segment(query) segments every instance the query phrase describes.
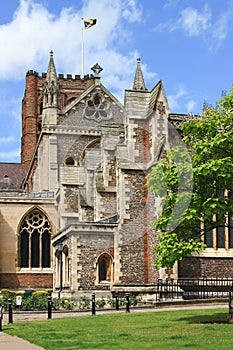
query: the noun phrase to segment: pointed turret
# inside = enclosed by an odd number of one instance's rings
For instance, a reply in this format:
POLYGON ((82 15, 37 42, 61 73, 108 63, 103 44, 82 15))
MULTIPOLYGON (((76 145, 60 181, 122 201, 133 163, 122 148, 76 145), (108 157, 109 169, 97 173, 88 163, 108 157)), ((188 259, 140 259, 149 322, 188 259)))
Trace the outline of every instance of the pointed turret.
POLYGON ((53 51, 50 51, 50 59, 47 72, 46 78, 46 82, 51 84, 52 82, 57 83, 57 75, 55 66, 53 56, 53 51))
POLYGON ((59 104, 59 82, 57 76, 56 70, 53 57, 53 51, 51 51, 50 54, 50 58, 47 72, 45 82, 43 88, 43 124, 56 124, 56 120, 57 112, 59 104))
POLYGON ((50 59, 46 76, 46 78, 43 89, 44 98, 43 101, 43 108, 52 107, 58 107, 58 99, 59 85, 55 66, 53 56, 53 51, 50 51, 50 59))
POLYGON ((147 90, 145 86, 145 84, 142 71, 140 62, 140 58, 138 58, 137 61, 137 67, 134 80, 133 89, 136 90, 147 90))

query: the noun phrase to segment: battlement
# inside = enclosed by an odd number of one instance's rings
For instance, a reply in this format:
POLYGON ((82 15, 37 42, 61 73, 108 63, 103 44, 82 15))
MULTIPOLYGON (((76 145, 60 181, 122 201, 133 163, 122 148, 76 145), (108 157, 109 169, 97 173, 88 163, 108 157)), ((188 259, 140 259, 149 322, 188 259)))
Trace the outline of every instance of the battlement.
POLYGON ((33 70, 28 70, 26 74, 26 76, 33 75, 34 76, 38 76, 38 72, 37 72, 33 70))
MULTIPOLYGON (((71 74, 65 74, 67 75, 62 74, 58 74, 58 79, 61 80, 67 79, 76 80, 82 81, 85 80, 93 79, 94 77, 94 75, 92 74, 83 75, 85 76, 82 78, 81 75, 74 75, 74 76, 71 74)), ((48 73, 43 72, 40 78, 46 78, 46 74, 48 73)), ((28 71, 27 75, 32 75, 32 72, 34 71, 28 71)), ((35 73, 37 74, 33 74, 38 76, 38 73, 34 72, 35 73)))

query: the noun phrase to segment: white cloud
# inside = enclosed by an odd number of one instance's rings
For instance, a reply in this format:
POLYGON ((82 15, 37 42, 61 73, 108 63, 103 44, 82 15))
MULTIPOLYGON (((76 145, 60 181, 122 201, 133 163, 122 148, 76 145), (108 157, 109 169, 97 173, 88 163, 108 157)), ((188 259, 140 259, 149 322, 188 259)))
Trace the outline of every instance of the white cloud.
POLYGON ((169 33, 170 32, 171 32, 175 31, 178 27, 177 23, 173 22, 175 21, 169 20, 168 21, 161 23, 157 24, 154 28, 153 30, 156 32, 161 32, 165 31, 169 33))
POLYGON ((163 7, 164 8, 174 7, 181 1, 179 0, 167 0, 163 7))
POLYGON ((179 24, 189 36, 198 36, 202 35, 203 31, 205 31, 209 28, 211 24, 210 23, 212 15, 211 10, 207 4, 204 7, 202 12, 201 12, 194 8, 190 7, 184 8, 181 12, 181 16, 178 22, 179 24))
POLYGON ((5 136, 1 137, 0 138, 0 144, 6 144, 10 143, 15 142, 15 137, 13 136, 8 136, 4 137, 5 136))
MULTIPOLYGON (((142 12, 141 5, 135 0, 122 1, 118 0, 111 2, 104 0, 94 0, 84 1, 83 7, 77 12, 71 8, 62 10, 60 14, 56 16, 49 13, 48 9, 32 0, 20 0, 19 7, 15 13, 12 22, 0 26, 0 47, 5 48, 1 55, 0 62, 0 79, 19 79, 23 77, 28 69, 36 69, 38 71, 47 69, 49 51, 53 48, 55 56, 55 62, 59 72, 78 74, 81 70, 82 23, 81 18, 93 18, 93 10, 98 22, 96 26, 84 31, 85 49, 85 61, 86 73, 91 72, 90 68, 97 60, 102 65, 106 75, 106 67, 111 61, 110 51, 118 55, 118 60, 117 65, 111 65, 111 72, 109 69, 109 74, 115 74, 119 66, 122 67, 126 61, 132 57, 132 51, 125 54, 120 54, 118 48, 118 41, 123 40, 127 41, 130 37, 126 24, 141 20, 142 12), (122 30, 123 25, 125 30, 122 30)), ((137 63, 131 61, 132 67, 137 63)))
POLYGON ((5 152, 0 152, 0 157, 1 161, 16 161, 18 162, 20 155, 20 149, 18 149, 14 150, 5 152))
MULTIPOLYGON (((178 29, 183 29, 186 34, 191 37, 202 36, 207 30, 207 29, 211 27, 211 19, 212 15, 210 7, 206 4, 203 8, 202 12, 192 7, 188 7, 184 8, 181 12, 178 20, 170 19, 162 23, 157 24, 157 26, 153 29, 156 31, 163 31, 165 30, 169 32, 173 32, 178 29)), ((168 6, 174 5, 173 0, 166 5, 168 6)))
POLYGON ((188 113, 192 113, 193 112, 196 105, 196 101, 192 100, 189 100, 186 105, 186 108, 188 113))
POLYGON ((125 19, 131 23, 136 22, 141 20, 142 12, 142 6, 136 3, 138 2, 134 0, 123 1, 124 5, 125 3, 125 8, 123 8, 123 10, 122 14, 125 19))
POLYGON ((169 104, 170 109, 176 111, 174 110, 178 110, 180 107, 180 100, 186 96, 187 96, 188 93, 187 92, 180 84, 177 89, 178 89, 176 93, 172 95, 169 95, 167 96, 169 104))
MULTIPOLYGON (((226 38, 232 28, 233 12, 233 2, 225 3, 225 8, 221 8, 221 11, 218 11, 217 15, 216 15, 213 7, 213 12, 209 4, 205 4, 202 9, 198 9, 193 7, 187 7, 183 8, 179 14, 178 19, 171 18, 166 21, 159 23, 155 26, 154 31, 161 32, 167 31, 165 32, 171 33, 181 29, 187 36, 192 37, 198 37, 205 42, 207 48, 211 51, 216 51, 220 47, 222 43, 226 38)), ((174 6, 181 1, 177 0, 168 0, 168 2, 164 4, 164 8, 174 6)))
POLYGON ((221 14, 214 27, 213 32, 213 38, 221 41, 225 39, 228 33, 229 29, 229 24, 231 20, 232 22, 233 16, 233 6, 231 6, 222 14, 221 14))
POLYGON ((173 94, 167 96, 168 100, 169 106, 172 112, 177 112, 182 111, 182 113, 194 113, 196 105, 197 105, 196 101, 192 98, 191 97, 188 91, 187 91, 181 84, 176 87, 176 92, 173 94))

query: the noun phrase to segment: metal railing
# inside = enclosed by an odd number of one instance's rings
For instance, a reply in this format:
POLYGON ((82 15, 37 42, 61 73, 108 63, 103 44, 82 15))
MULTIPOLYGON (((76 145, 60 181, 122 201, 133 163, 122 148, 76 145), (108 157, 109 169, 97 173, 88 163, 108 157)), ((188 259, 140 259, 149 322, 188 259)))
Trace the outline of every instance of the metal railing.
POLYGON ((171 299, 182 299, 186 300, 195 299, 200 299, 223 298, 228 298, 230 292, 233 285, 233 279, 221 279, 207 278, 205 277, 201 279, 189 279, 167 280, 163 280, 159 279, 157 284, 155 288, 156 297, 157 301, 171 299))

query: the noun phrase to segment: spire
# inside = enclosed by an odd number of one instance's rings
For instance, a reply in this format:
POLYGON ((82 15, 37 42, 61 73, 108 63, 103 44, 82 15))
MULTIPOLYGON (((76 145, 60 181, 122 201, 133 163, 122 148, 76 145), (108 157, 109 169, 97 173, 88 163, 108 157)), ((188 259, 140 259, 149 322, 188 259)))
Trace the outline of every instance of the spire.
POLYGON ((53 56, 53 52, 51 49, 50 54, 50 59, 49 63, 46 77, 46 81, 49 83, 54 82, 54 85, 57 81, 57 75, 55 66, 53 56))
POLYGON ((50 108, 52 107, 57 108, 59 103, 58 104, 59 94, 59 82, 57 76, 56 70, 53 57, 53 51, 50 51, 50 58, 47 72, 45 81, 43 87, 43 108, 50 108))
POLYGON ((140 59, 139 57, 137 60, 137 67, 134 79, 133 89, 136 90, 147 90, 145 86, 144 80, 141 68, 140 59))

